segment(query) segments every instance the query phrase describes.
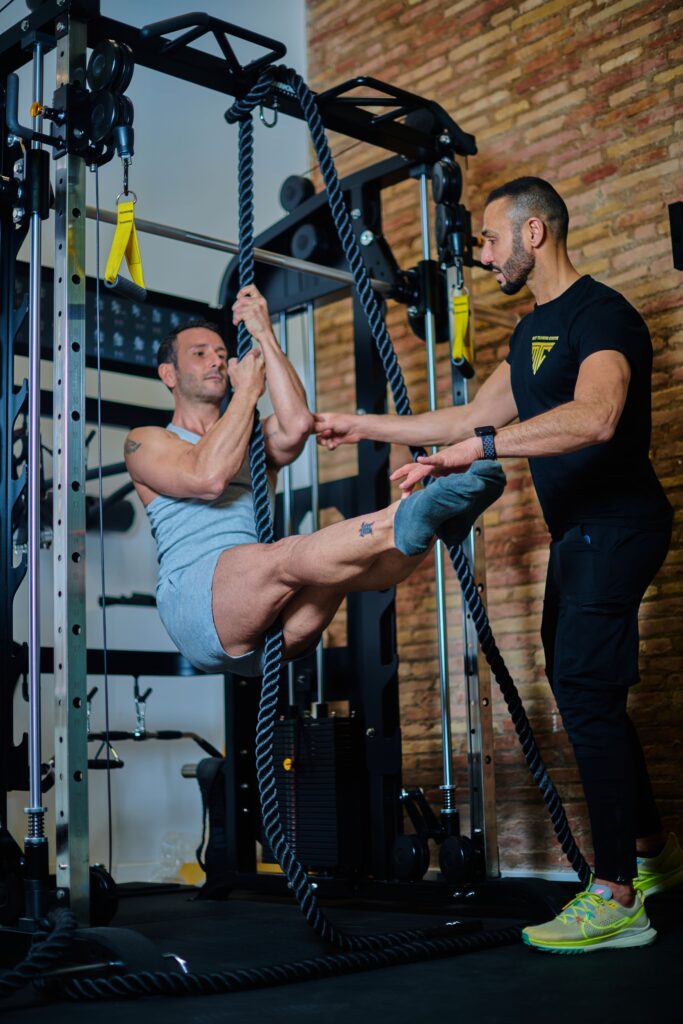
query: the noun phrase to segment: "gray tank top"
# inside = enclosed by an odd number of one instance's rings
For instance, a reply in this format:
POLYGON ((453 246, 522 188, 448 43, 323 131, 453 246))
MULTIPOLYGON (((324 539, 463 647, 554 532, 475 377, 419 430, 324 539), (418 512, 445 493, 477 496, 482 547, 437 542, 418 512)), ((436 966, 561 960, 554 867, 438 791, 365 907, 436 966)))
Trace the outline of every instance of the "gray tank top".
MULTIPOLYGON (((158 589, 173 574, 180 573, 185 568, 210 555, 217 555, 227 549, 243 544, 258 543, 253 511, 251 480, 247 458, 238 473, 230 482, 220 497, 212 501, 162 496, 155 497, 146 507, 156 545, 159 564, 158 589)), ((195 445, 201 436, 170 423, 166 429, 195 445)))

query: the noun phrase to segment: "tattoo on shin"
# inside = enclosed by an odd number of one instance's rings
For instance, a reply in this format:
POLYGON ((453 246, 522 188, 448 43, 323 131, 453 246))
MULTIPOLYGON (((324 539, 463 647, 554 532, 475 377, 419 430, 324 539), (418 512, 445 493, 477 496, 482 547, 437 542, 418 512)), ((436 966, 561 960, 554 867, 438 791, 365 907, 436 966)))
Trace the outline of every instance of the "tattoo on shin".
POLYGON ((373 522, 362 522, 359 531, 359 536, 362 537, 373 534, 373 522))
POLYGON ((138 450, 141 446, 141 442, 138 442, 128 439, 124 443, 124 450, 125 454, 131 454, 138 450))

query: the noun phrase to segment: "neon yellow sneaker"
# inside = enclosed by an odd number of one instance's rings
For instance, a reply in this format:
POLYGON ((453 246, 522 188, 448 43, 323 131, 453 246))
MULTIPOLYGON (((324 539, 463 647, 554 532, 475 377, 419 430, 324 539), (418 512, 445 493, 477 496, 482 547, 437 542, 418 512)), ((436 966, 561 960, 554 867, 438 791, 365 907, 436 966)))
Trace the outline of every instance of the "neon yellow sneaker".
POLYGON ((656 857, 641 857, 637 858, 638 874, 634 884, 644 898, 683 883, 683 851, 675 834, 671 832, 664 847, 656 857))
POLYGON ((651 926, 644 907, 642 896, 636 891, 634 906, 626 908, 612 898, 612 892, 607 886, 592 884, 588 890, 577 894, 563 909, 555 919, 544 924, 525 928, 522 933, 523 941, 528 945, 540 950, 557 953, 582 953, 596 951, 600 949, 623 948, 647 945, 654 941, 657 933, 651 926))

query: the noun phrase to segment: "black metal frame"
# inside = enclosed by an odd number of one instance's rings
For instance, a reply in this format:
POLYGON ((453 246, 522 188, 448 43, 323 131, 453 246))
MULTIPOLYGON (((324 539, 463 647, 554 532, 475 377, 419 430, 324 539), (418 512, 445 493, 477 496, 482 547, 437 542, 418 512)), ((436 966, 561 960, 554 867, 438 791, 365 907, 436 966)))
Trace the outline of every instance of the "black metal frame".
MULTIPOLYGON (((381 234, 381 190, 447 155, 476 153, 474 141, 437 104, 368 77, 349 80, 317 97, 325 127, 393 152, 397 156, 344 182, 352 210, 358 210, 357 231, 371 230, 374 238, 366 248, 369 267, 374 277, 393 278, 399 291, 398 269, 381 234)), ((368 872, 378 878, 390 877, 391 842, 402 829, 400 793, 401 752, 393 588, 383 593, 355 594, 349 597, 349 632, 353 640, 348 651, 326 651, 331 689, 334 696, 335 666, 348 685, 339 691, 361 713, 365 730, 370 800, 371 839, 368 872)), ((223 60, 190 47, 181 40, 179 45, 99 15, 99 0, 49 0, 0 37, 0 123, 5 124, 5 77, 30 60, 30 43, 37 37, 56 41, 69 30, 70 17, 86 22, 88 46, 110 38, 130 45, 136 63, 233 97, 245 94, 263 65, 230 69, 223 60)), ((12 429, 26 403, 26 388, 15 390, 12 378, 17 334, 24 310, 15 311, 16 254, 23 230, 15 230, 8 195, 0 191, 0 286, 3 300, 0 315, 0 481, 2 508, 13 510, 26 484, 12 479, 12 429)), ((26 570, 24 562, 14 568, 12 552, 12 514, 4 518, 0 540, 0 585, 9 598, 2 610, 0 629, 0 745, 0 817, 6 818, 6 792, 26 785, 25 743, 15 747, 12 736, 12 700, 26 663, 25 653, 12 640, 12 601, 26 570)), ((388 446, 366 443, 359 447, 359 477, 322 488, 322 503, 334 505, 350 517, 388 504, 388 446)), ((386 380, 359 303, 354 296, 354 318, 357 406, 371 412, 386 411, 386 380)), ((288 271, 269 271, 263 287, 274 312, 338 293, 340 287, 326 283, 317 290, 288 271)), ((252 837, 241 837, 244 775, 237 760, 231 784, 236 873, 251 870, 252 837)), ((241 740, 243 689, 241 681, 228 676, 226 693, 227 735, 239 752, 241 740)), ((103 422, 125 426, 160 420, 151 410, 140 411, 121 403, 103 403, 103 422)), ((312 213, 323 218, 323 196, 316 196, 291 216, 289 228, 312 213)), ((301 112, 291 96, 276 86, 273 99, 281 112, 301 119, 301 112)), ((115 370, 148 375, 147 363, 102 362, 115 370)), ((11 178, 12 153, 7 149, 3 130, 2 173, 11 178)), ((126 657, 157 660, 165 656, 125 652, 126 657)), ((257 240, 271 244, 282 224, 257 240)), ((93 403, 86 402, 85 419, 94 419, 93 403)), ((306 496, 295 494, 295 514, 306 496)), ((97 663, 96 652, 89 652, 88 668, 97 663)), ((41 396, 46 413, 51 403, 48 393, 41 396)), ((244 31, 227 25, 236 35, 245 38, 244 31)), ((72 137, 67 124, 62 136, 72 137)))

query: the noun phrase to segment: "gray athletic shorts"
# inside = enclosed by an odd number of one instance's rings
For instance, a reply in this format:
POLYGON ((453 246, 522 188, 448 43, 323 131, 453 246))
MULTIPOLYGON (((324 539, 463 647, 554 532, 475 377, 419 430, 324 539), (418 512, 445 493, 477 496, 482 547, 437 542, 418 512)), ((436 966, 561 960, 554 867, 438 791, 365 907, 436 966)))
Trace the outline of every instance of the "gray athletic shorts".
POLYGON ((263 674, 264 652, 261 646, 239 657, 233 657, 223 649, 214 624, 212 608, 212 580, 221 552, 214 552, 182 570, 169 576, 157 587, 157 607, 163 624, 172 640, 183 655, 196 668, 207 673, 221 673, 229 672, 246 677, 257 677, 263 674))

